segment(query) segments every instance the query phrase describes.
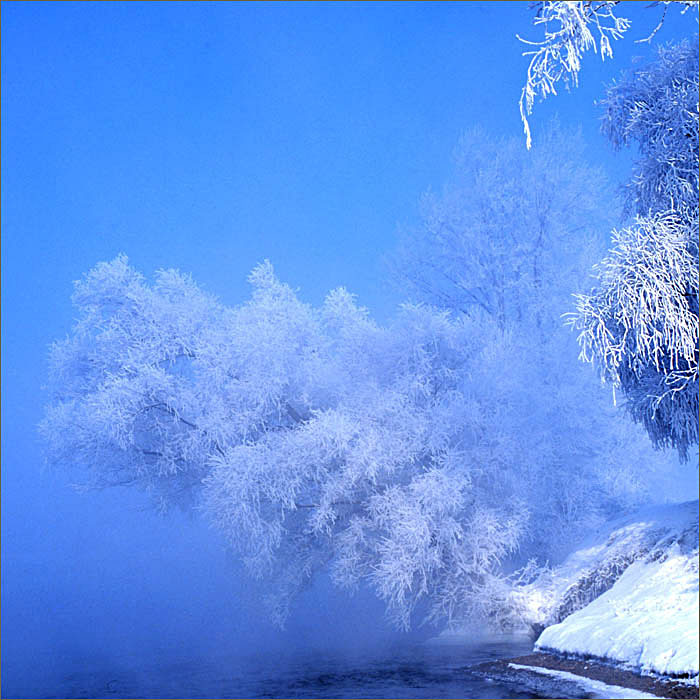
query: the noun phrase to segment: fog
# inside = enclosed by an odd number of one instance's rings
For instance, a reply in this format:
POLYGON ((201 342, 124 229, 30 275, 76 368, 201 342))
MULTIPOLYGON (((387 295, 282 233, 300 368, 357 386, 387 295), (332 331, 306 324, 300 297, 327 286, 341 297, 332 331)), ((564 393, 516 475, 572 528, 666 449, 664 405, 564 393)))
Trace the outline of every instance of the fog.
MULTIPOLYGON (((351 598, 332 589, 323 579, 305 594, 285 630, 280 631, 267 620, 256 593, 255 585, 228 553, 220 537, 201 518, 176 512, 164 516, 154 513, 147 499, 126 490, 78 495, 65 484, 65 475, 34 474, 31 484, 23 484, 21 504, 6 497, 3 509, 3 602, 3 679, 9 692, 30 696, 42 691, 47 682, 61 681, 67 669, 108 668, 144 671, 178 661, 215 660, 253 655, 260 650, 277 655, 298 648, 348 650, 386 645, 396 633, 383 620, 383 606, 372 596, 359 594, 351 598)), ((4 454, 5 474, 12 454, 8 449, 4 454)), ((31 450, 21 457, 31 464, 31 450)), ((34 453, 34 465, 40 465, 39 455, 34 453)))
MULTIPOLYGON (((257 586, 201 512, 155 513, 146 495, 123 487, 82 493, 73 489, 74 473, 46 466, 37 431, 47 401, 47 356, 50 343, 66 337, 72 327, 71 284, 96 264, 122 252, 147 276, 160 267, 179 268, 228 305, 248 298, 246 276, 259 261, 271 259, 280 278, 309 303, 318 304, 328 290, 343 284, 383 323, 402 300, 400 291, 386 283, 385 257, 396 247, 398 225, 416 221, 421 192, 446 180, 453 148, 465 128, 484 123, 491 134, 521 135, 517 101, 525 69, 515 34, 529 27, 527 3, 334 4, 12 3, 3 5, 2 50, 2 680, 5 695, 40 695, 73 671, 89 668, 145 669, 185 660, 282 655, 305 649, 382 650, 398 640, 423 640, 440 630, 426 627, 402 634, 387 622, 384 604, 363 588, 354 597, 334 588, 324 574, 301 596, 283 631, 265 618, 257 586)), ((629 57, 648 48, 621 44, 614 66, 592 57, 580 89, 538 108, 532 134, 557 111, 566 123, 581 123, 592 161, 603 164, 616 183, 629 166, 629 153, 616 156, 598 134, 594 103, 602 83, 618 73, 629 57)), ((697 472, 690 471, 671 497, 697 488, 697 472)), ((683 34, 684 24, 671 17, 664 31, 667 40, 683 34)))

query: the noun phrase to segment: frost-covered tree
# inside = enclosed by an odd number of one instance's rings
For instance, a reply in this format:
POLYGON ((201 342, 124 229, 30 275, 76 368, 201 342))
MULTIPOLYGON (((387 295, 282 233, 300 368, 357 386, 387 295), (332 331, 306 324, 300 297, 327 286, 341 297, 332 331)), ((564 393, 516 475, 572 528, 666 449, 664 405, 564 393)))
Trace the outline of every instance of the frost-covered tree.
POLYGON ((612 250, 598 266, 598 288, 589 294, 577 295, 577 311, 570 320, 579 331, 583 358, 596 363, 603 379, 621 389, 632 417, 643 425, 657 446, 677 448, 685 458, 691 445, 698 443, 698 182, 699 156, 698 103, 698 41, 661 49, 654 64, 633 71, 606 91, 603 129, 616 147, 636 143, 640 156, 625 195, 628 209, 636 221, 614 233, 612 250))
POLYGON ((390 328, 379 328, 343 289, 332 292, 319 310, 301 303, 290 288, 278 281, 267 263, 252 272, 253 298, 241 307, 226 308, 197 288, 190 279, 172 271, 159 272, 151 286, 120 257, 93 270, 75 286, 73 298, 79 317, 71 337, 54 345, 51 354, 52 400, 41 427, 52 461, 83 468, 88 486, 134 485, 149 490, 162 505, 199 503, 245 560, 250 571, 269 587, 274 618, 282 622, 296 593, 321 569, 330 569, 339 585, 373 585, 397 623, 406 626, 416 605, 425 601, 433 618, 452 615, 487 576, 496 576, 501 559, 519 545, 524 520, 521 496, 504 474, 497 452, 481 462, 465 457, 466 444, 479 445, 478 425, 466 419, 475 410, 460 391, 471 362, 478 362, 484 350, 478 329, 450 321, 445 314, 407 306, 390 328))
POLYGON ((689 447, 698 442, 698 233, 697 213, 690 225, 671 212, 639 218, 635 224, 614 233, 613 248, 599 265, 599 288, 592 293, 577 296, 577 312, 571 320, 579 330, 583 359, 597 363, 603 379, 622 389, 631 417, 643 424, 656 446, 677 448, 683 457, 687 457, 689 447))
POLYGON ((659 47, 654 61, 622 75, 621 79, 608 87, 601 103, 603 109, 602 130, 616 149, 632 145, 636 146, 639 156, 632 177, 626 187, 626 203, 628 212, 642 216, 650 212, 675 211, 691 215, 698 205, 698 75, 700 70, 697 36, 695 42, 684 41, 672 46, 659 47))
POLYGON ((527 540, 521 543, 520 555, 535 557, 540 562, 558 557, 601 516, 645 496, 644 476, 672 467, 670 458, 655 455, 642 431, 630 425, 588 371, 576 363, 577 343, 562 323, 562 316, 571 306, 571 289, 585 289, 591 265, 605 250, 601 234, 607 223, 601 212, 613 207, 600 204, 607 187, 601 173, 586 164, 580 136, 563 130, 555 123, 530 152, 515 140, 491 140, 480 132, 462 140, 456 152, 455 173, 440 193, 425 196, 419 225, 404 233, 394 264, 398 284, 408 289, 413 300, 449 310, 455 317, 492 320, 483 330, 482 342, 500 350, 498 364, 481 363, 471 369, 468 392, 478 397, 481 408, 489 405, 492 418, 481 427, 490 440, 519 446, 520 466, 511 463, 507 470, 518 475, 519 487, 528 503, 527 540))
POLYGON ((562 129, 556 120, 551 123, 541 142, 527 153, 517 138, 492 138, 479 129, 465 133, 455 150, 453 175, 438 194, 429 190, 421 200, 420 225, 402 233, 399 250, 392 263, 400 289, 416 300, 466 315, 485 314, 496 320, 501 329, 532 327, 540 342, 559 325, 558 315, 567 311, 572 284, 582 283, 591 264, 598 258, 601 250, 600 231, 612 223, 610 198, 606 201, 606 180, 601 170, 588 164, 580 131, 562 129))
POLYGON ((319 309, 308 306, 263 263, 251 273, 252 297, 247 303, 229 309, 202 291, 187 277, 173 271, 160 271, 151 285, 121 257, 97 266, 76 285, 73 300, 79 317, 72 334, 51 350, 51 401, 41 427, 52 462, 82 469, 87 487, 129 485, 148 490, 160 504, 196 505, 214 522, 268 594, 272 616, 282 624, 299 592, 319 571, 330 571, 335 582, 343 587, 370 586, 385 603, 392 618, 401 627, 420 617, 436 621, 472 616, 504 620, 504 576, 525 562, 536 543, 552 543, 601 505, 607 484, 589 457, 588 439, 574 440, 566 455, 553 449, 552 437, 558 429, 557 402, 542 401, 534 381, 530 393, 516 391, 521 377, 509 369, 520 348, 491 318, 455 318, 427 307, 405 306, 391 325, 379 327, 344 289, 332 291, 319 309), (538 413, 537 424, 528 419, 537 401, 552 410, 538 413))

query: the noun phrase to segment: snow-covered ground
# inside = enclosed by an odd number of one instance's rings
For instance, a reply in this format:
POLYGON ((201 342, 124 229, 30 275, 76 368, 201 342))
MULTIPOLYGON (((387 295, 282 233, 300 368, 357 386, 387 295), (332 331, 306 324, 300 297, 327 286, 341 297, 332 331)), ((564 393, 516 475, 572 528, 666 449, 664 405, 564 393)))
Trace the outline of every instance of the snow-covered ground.
POLYGON ((686 503, 648 508, 609 524, 598 533, 587 546, 575 552, 561 565, 518 593, 522 603, 530 608, 532 620, 550 623, 535 643, 538 650, 603 658, 640 671, 669 675, 688 675, 697 677, 699 671, 698 596, 698 501, 686 503))

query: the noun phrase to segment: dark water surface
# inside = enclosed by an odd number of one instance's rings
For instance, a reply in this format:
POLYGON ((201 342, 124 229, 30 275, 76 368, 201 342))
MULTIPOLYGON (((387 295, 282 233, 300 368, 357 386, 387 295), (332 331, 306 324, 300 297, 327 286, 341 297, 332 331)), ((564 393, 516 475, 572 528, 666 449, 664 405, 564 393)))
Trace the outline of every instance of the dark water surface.
POLYGON ((275 653, 202 660, 146 664, 126 661, 97 664, 84 660, 73 660, 71 671, 48 682, 51 687, 33 687, 30 678, 23 689, 2 688, 4 697, 28 696, 47 698, 470 698, 532 698, 523 690, 478 677, 469 668, 481 662, 529 653, 532 643, 523 639, 485 642, 475 645, 460 643, 406 643, 371 652, 308 651, 284 654, 275 653))

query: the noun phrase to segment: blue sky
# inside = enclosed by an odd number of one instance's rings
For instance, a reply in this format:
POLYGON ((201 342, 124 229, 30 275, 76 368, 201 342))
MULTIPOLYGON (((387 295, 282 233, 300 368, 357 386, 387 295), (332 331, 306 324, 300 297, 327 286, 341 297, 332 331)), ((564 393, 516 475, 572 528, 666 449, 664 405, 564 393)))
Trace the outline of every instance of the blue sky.
MULTIPOLYGON (((199 523, 183 519, 177 528, 144 511, 138 497, 109 494, 75 495, 66 485, 66 476, 43 473, 34 427, 41 417, 47 345, 69 332, 71 283, 98 262, 122 252, 146 275, 160 267, 178 267, 230 304, 247 297, 246 275, 257 262, 269 257, 281 277, 313 303, 335 286, 344 285, 383 320, 400 300, 386 286, 382 257, 394 247, 397 225, 414 221, 420 194, 448 177, 451 153, 462 131, 478 124, 494 135, 522 135, 517 103, 527 66, 515 32, 537 39, 528 2, 406 3, 40 3, 2 2, 2 379, 3 675, 16 672, 38 648, 71 655, 86 647, 134 648, 137 628, 145 646, 166 617, 174 640, 199 615, 201 629, 224 635, 231 619, 243 620, 242 603, 226 593, 231 568, 219 541, 199 523), (192 583, 190 589, 171 583, 171 573, 192 583)), ((651 49, 629 38, 615 46, 616 59, 603 63, 593 54, 584 62, 580 87, 537 106, 532 122, 534 138, 555 112, 564 124, 581 124, 593 162, 604 165, 617 182, 629 169, 629 156, 613 153, 598 132, 596 100, 604 83, 651 49)), ((656 40, 667 41, 696 32, 695 20, 672 12, 656 40)), ((658 12, 637 3, 630 9, 633 39, 645 36, 656 24, 658 12)))
MULTIPOLYGON (((527 3, 248 4, 244 3, 50 3, 3 4, 3 222, 6 282, 11 290, 30 259, 41 269, 37 300, 57 293, 65 306, 71 282, 95 263, 124 251, 144 273, 162 266, 183 268, 228 302, 245 297, 245 274, 261 259, 270 257, 282 277, 315 301, 334 285, 345 284, 381 316, 395 305, 378 283, 380 256, 392 247, 397 222, 411 222, 421 191, 441 183, 450 169, 450 155, 462 130, 479 123, 495 134, 521 134, 517 102, 526 66, 515 32, 536 37, 527 3)), ((540 105, 533 118, 534 134, 556 110, 564 123, 582 123, 594 158, 614 170, 615 159, 597 129, 596 99, 602 82, 618 74, 630 53, 647 54, 647 46, 620 41, 618 58, 604 64, 592 54, 583 67, 580 89, 540 105)), ((641 37, 655 23, 655 14, 634 8, 641 37)), ((689 20, 672 16, 684 31, 689 20)), ((670 20, 664 38, 674 36, 670 20)))

